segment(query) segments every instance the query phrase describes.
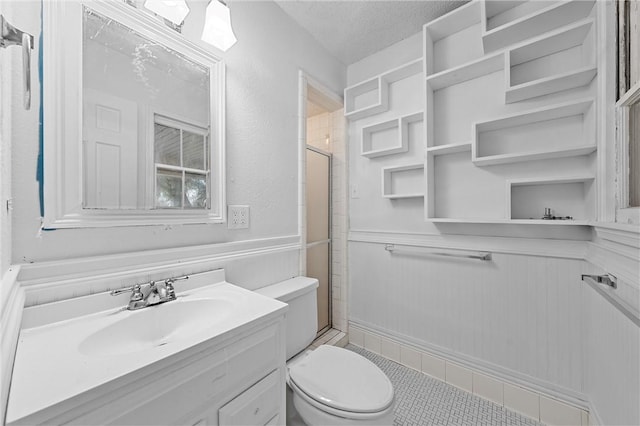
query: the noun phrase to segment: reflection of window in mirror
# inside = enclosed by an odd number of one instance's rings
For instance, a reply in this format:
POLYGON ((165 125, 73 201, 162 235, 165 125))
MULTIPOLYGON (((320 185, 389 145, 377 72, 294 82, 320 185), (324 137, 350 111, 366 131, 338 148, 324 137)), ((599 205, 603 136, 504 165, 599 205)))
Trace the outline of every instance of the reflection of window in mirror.
POLYGON ((618 165, 620 190, 618 196, 617 222, 638 223, 640 219, 640 76, 640 1, 618 0, 617 5, 618 37, 618 139, 620 156, 618 165))
POLYGON ((132 7, 124 2, 99 2, 79 0, 71 2, 43 2, 45 32, 52 36, 44 38, 44 70, 45 224, 46 228, 198 223, 221 223, 225 221, 224 160, 224 66, 220 59, 207 50, 167 27, 142 9, 132 7))
POLYGON ((202 209, 208 206, 209 183, 207 129, 198 127, 160 116, 156 116, 154 127, 155 182, 156 182, 155 208, 183 208, 202 209))

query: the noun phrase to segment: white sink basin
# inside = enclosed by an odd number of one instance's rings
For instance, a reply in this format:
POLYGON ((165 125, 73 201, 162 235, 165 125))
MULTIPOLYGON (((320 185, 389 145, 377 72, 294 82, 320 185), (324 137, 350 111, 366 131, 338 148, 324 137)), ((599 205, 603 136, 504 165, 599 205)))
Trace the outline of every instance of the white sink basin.
POLYGON ((216 322, 228 317, 232 313, 234 305, 230 299, 206 298, 204 299, 178 300, 144 308, 134 311, 122 311, 115 314, 124 317, 91 333, 79 343, 79 351, 83 354, 89 356, 111 356, 146 351, 188 338, 209 328, 216 322))

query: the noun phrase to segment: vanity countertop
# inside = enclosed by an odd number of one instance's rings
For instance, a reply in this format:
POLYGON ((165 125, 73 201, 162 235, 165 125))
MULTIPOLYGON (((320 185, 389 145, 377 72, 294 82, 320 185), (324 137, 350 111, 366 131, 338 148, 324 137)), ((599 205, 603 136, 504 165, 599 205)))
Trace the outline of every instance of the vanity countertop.
POLYGON ((131 312, 122 306, 90 314, 22 329, 17 348, 6 418, 8 424, 103 386, 112 386, 117 379, 177 356, 214 345, 223 339, 232 337, 255 324, 282 315, 288 305, 223 281, 178 293, 177 300, 131 312), (164 320, 160 314, 168 313, 177 318, 191 316, 190 310, 196 313, 191 323, 174 325, 172 319, 164 320), (153 337, 154 329, 172 326, 172 333, 153 337), (216 307, 225 305, 226 314, 216 314, 216 307), (121 348, 120 333, 130 336, 121 348), (139 333, 143 336, 139 345, 134 337, 139 333), (211 307, 212 316, 204 312, 211 307), (212 300, 219 304, 207 305, 212 300), (203 306, 207 309, 192 309, 203 306), (136 316, 145 320, 139 322, 136 316))

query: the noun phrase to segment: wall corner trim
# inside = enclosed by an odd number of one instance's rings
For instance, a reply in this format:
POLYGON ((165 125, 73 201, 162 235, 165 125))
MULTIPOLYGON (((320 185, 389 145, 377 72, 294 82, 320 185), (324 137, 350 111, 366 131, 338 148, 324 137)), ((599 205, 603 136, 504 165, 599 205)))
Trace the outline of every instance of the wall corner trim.
POLYGON ((25 298, 24 290, 20 287, 17 277, 20 271, 20 266, 11 266, 4 274, 1 278, 0 285, 0 289, 2 293, 1 303, 2 303, 0 328, 1 344, 2 350, 0 354, 1 387, 0 418, 3 425, 5 417, 14 359, 17 346, 20 329, 25 298))

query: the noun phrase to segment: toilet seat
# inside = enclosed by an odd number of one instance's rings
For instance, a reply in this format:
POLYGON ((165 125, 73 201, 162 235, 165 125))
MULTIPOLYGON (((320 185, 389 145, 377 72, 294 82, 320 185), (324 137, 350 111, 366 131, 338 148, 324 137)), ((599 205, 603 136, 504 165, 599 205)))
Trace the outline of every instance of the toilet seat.
POLYGON ((393 408, 394 392, 391 383, 385 374, 373 363, 360 355, 345 349, 326 345, 322 345, 289 368, 289 384, 304 400, 321 410, 341 417, 355 419, 365 419, 377 417, 382 413, 393 408))

